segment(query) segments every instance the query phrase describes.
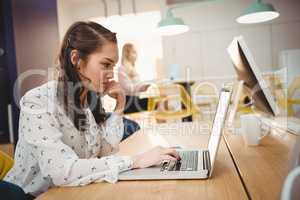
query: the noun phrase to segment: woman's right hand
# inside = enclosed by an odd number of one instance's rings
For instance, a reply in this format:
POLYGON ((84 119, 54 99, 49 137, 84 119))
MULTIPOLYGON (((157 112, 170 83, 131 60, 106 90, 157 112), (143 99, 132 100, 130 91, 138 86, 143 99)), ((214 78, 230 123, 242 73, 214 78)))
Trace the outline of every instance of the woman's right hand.
POLYGON ((138 88, 138 91, 141 92, 145 92, 150 86, 150 84, 142 84, 144 85, 140 85, 138 88))
POLYGON ((155 147, 146 152, 136 156, 134 156, 133 166, 134 170, 136 168, 146 168, 151 166, 158 165, 163 161, 166 160, 180 160, 180 157, 176 150, 171 148, 165 148, 160 146, 156 146, 158 147, 155 147))

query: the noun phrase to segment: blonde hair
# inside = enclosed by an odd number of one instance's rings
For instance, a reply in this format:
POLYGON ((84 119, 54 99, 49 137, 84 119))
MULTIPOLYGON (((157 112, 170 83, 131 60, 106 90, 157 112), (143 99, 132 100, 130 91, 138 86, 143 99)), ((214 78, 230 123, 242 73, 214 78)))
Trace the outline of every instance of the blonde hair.
MULTIPOLYGON (((124 45, 122 49, 122 53, 121 64, 125 65, 124 64, 124 62, 131 62, 129 59, 130 54, 133 49, 134 49, 134 45, 131 43, 128 43, 124 44, 124 45)), ((133 65, 134 65, 134 63, 130 63, 133 65)))

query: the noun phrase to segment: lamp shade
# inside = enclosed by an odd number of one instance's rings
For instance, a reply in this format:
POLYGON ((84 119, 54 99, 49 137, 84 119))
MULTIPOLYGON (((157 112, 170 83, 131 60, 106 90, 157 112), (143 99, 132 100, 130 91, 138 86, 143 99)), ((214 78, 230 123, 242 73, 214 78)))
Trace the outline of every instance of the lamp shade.
POLYGON ((279 15, 279 13, 274 9, 273 5, 266 3, 262 3, 261 0, 256 0, 256 1, 252 3, 249 7, 245 9, 241 16, 237 18, 237 22, 239 23, 246 24, 259 23, 267 21, 269 21, 278 17, 279 15))
POLYGON ((171 11, 172 10, 168 10, 167 13, 166 17, 161 20, 158 24, 158 31, 160 35, 168 36, 171 35, 175 35, 183 33, 188 31, 189 29, 189 28, 184 22, 181 18, 176 18, 171 11))

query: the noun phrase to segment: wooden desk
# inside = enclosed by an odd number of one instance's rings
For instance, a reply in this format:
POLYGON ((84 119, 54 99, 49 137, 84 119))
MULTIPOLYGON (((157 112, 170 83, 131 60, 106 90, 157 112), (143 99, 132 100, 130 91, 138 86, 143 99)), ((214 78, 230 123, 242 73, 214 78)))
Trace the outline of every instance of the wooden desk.
MULTIPOLYGON (((39 200, 66 199, 78 200, 101 199, 119 199, 123 200, 128 199, 132 200, 137 199, 168 199, 172 200, 193 199, 243 199, 247 199, 246 193, 240 180, 224 141, 221 142, 212 178, 207 180, 177 180, 155 181, 121 181, 115 184, 111 184, 103 182, 96 183, 81 187, 67 187, 53 188, 38 197, 39 200)), ((180 126, 172 125, 166 126, 166 124, 146 126, 140 131, 126 140, 120 146, 120 154, 124 155, 132 155, 139 151, 143 151, 154 145, 168 145, 172 146, 180 145, 187 148, 204 147, 207 143, 208 139, 208 135, 194 130, 199 130, 199 124, 193 123, 180 123, 180 126)))
POLYGON ((251 147, 245 145, 242 136, 236 135, 225 134, 225 139, 232 154, 246 188, 249 194, 252 199, 279 199, 283 183, 288 173, 292 154, 293 147, 296 141, 297 136, 284 132, 280 132, 273 130, 271 134, 263 138, 260 145, 251 147))

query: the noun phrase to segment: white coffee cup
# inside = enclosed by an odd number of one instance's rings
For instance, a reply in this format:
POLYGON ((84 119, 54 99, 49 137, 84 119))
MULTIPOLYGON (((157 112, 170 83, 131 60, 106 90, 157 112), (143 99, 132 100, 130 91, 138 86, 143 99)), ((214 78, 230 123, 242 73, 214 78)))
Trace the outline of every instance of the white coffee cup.
POLYGON ((253 114, 245 114, 247 115, 242 115, 240 116, 241 128, 241 132, 243 136, 244 140, 247 145, 252 146, 259 145, 261 139, 267 135, 269 131, 269 130, 263 128, 263 124, 261 120, 257 115, 253 114))

